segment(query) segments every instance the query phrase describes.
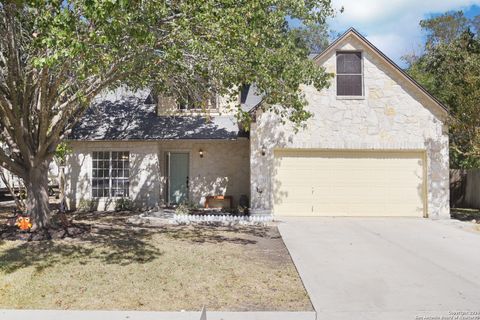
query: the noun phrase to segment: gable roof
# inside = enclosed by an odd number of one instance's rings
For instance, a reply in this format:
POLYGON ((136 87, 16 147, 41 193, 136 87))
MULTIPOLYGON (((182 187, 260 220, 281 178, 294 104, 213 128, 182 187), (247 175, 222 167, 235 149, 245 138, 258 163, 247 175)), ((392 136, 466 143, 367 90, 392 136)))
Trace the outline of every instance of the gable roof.
POLYGON ((387 56, 380 50, 369 41, 359 32, 354 28, 350 27, 347 31, 330 44, 324 51, 317 55, 313 60, 318 61, 329 54, 331 52, 336 49, 337 45, 342 41, 348 37, 352 36, 354 37, 375 53, 385 62, 392 67, 405 79, 415 87, 432 102, 439 107, 446 113, 448 113, 448 108, 444 105, 427 90, 387 56))

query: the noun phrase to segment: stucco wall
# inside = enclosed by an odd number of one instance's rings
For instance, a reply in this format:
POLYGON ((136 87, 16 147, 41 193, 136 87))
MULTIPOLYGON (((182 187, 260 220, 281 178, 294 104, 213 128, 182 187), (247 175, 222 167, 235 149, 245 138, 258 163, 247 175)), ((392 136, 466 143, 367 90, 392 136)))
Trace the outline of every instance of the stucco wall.
MULTIPOLYGON (((358 149, 398 149, 425 150, 427 157, 428 216, 432 218, 449 218, 448 147, 448 136, 443 121, 445 114, 391 67, 385 63, 372 51, 360 42, 353 39, 347 39, 338 44, 338 50, 363 50, 364 84, 364 99, 337 99, 334 78, 330 87, 320 92, 310 86, 303 87, 309 105, 307 109, 313 113, 313 117, 307 122, 306 127, 296 134, 290 125, 281 125, 276 116, 270 113, 257 113, 257 118, 251 129, 251 192, 253 209, 270 211, 273 207, 271 190, 274 164, 274 148, 358 149), (262 148, 267 152, 262 157, 262 148)), ((327 72, 335 73, 336 57, 335 50, 318 63, 326 68, 327 72)))
MULTIPOLYGON (((165 141, 159 144, 159 152, 161 155, 161 171, 164 172, 166 158, 165 153, 169 151, 176 151, 189 152, 190 174, 190 183, 189 196, 191 201, 203 206, 205 201, 205 197, 211 195, 229 195, 233 196, 233 205, 237 206, 240 195, 246 195, 250 198, 249 180, 250 176, 249 159, 249 142, 246 138, 237 140, 199 141, 184 140, 178 141, 165 141), (198 155, 201 148, 204 154, 203 159, 198 155)), ((165 195, 165 180, 166 176, 163 172, 161 176, 162 184, 162 195, 165 195)))
MULTIPOLYGON (((139 208, 148 208, 163 204, 165 200, 165 152, 170 151, 190 152, 190 200, 202 206, 206 195, 232 195, 236 206, 241 194, 249 195, 249 142, 245 139, 230 141, 213 141, 209 140, 197 141, 186 140, 166 141, 148 141, 112 142, 100 141, 70 142, 74 153, 69 157, 66 174, 67 180, 66 190, 68 202, 71 208, 77 207, 81 199, 91 200, 92 151, 130 151, 130 197, 139 208), (200 158, 198 150, 204 150, 204 157, 200 158)), ((98 210, 110 210, 114 208, 114 200, 101 198, 98 201, 98 210)))

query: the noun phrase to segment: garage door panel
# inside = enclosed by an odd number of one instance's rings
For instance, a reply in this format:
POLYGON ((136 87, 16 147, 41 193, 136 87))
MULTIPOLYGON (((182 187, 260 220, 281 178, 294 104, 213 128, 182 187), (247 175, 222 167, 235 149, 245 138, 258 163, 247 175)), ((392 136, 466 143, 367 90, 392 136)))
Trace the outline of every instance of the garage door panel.
POLYGON ((312 209, 311 205, 306 205, 304 201, 303 203, 286 203, 283 205, 279 206, 279 208, 276 214, 282 216, 307 216, 311 215, 312 209))
POLYGON ((369 151, 339 152, 292 150, 276 151, 274 178, 274 213, 278 215, 348 216, 423 216, 424 209, 423 205, 423 157, 421 152, 375 152, 369 151))

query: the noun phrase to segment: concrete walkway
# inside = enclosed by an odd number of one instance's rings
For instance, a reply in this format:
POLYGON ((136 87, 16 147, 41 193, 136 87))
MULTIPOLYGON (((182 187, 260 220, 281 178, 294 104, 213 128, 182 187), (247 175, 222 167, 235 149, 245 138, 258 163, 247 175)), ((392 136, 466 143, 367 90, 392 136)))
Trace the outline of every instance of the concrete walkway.
POLYGON ((448 317, 453 312, 466 312, 463 316, 456 319, 480 319, 480 234, 465 231, 447 223, 425 219, 345 218, 284 219, 279 226, 280 232, 300 274, 317 312, 317 320, 357 319, 389 319, 423 319, 427 316, 448 317))

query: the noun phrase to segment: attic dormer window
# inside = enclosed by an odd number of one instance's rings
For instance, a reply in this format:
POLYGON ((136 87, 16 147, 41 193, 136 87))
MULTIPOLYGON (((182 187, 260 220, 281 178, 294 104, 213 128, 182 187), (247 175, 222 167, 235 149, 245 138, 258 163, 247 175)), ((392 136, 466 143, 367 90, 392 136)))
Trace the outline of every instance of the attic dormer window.
POLYGON ((188 96, 187 97, 183 97, 178 99, 177 102, 177 106, 178 110, 185 111, 201 111, 215 109, 217 108, 217 101, 216 96, 210 97, 212 98, 202 99, 195 99, 194 97, 188 96))
POLYGON ((362 52, 352 52, 338 51, 336 57, 336 70, 337 96, 355 97, 355 96, 359 97, 363 96, 363 79, 362 56, 362 52))

